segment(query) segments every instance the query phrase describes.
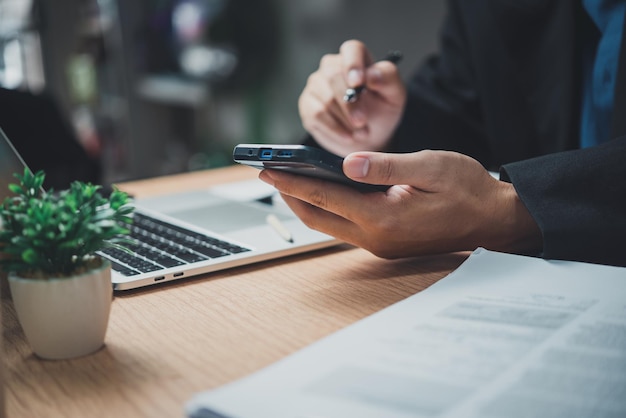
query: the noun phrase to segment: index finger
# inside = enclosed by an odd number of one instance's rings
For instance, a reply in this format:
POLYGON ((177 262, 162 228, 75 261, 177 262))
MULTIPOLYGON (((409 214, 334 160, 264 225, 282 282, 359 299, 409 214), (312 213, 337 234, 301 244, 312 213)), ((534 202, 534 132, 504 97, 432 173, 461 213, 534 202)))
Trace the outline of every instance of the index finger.
POLYGON ((358 243, 363 241, 365 233, 359 225, 345 218, 333 213, 312 205, 297 198, 285 194, 281 194, 284 201, 298 218, 306 225, 310 228, 329 235, 333 236, 338 239, 352 244, 358 246, 358 243))
POLYGON ((350 40, 344 42, 341 46, 339 51, 341 56, 344 75, 347 85, 352 88, 365 84, 365 69, 371 65, 373 61, 371 54, 363 42, 356 40, 350 40))
POLYGON ((262 180, 269 183, 284 195, 293 197, 358 224, 368 221, 369 216, 374 216, 372 208, 384 208, 384 192, 377 192, 363 193, 346 185, 339 184, 331 181, 313 178, 271 169, 262 171, 258 177, 262 180))

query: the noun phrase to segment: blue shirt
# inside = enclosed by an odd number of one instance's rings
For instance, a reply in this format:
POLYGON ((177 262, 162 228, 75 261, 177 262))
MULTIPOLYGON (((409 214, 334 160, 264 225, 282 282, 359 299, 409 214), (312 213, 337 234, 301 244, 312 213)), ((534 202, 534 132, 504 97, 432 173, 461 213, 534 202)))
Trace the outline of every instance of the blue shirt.
POLYGON ((583 70, 583 82, 580 139, 582 147, 588 147, 604 142, 610 138, 615 85, 618 68, 618 61, 626 7, 626 0, 583 0, 583 5, 599 32, 599 36, 592 39, 586 52, 583 70))

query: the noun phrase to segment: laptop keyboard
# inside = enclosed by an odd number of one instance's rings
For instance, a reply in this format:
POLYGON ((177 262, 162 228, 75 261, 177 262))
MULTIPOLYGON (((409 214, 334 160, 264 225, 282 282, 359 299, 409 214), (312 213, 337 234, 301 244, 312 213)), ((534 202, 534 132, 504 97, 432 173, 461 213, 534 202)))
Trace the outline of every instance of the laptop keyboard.
POLYGON ((130 226, 131 236, 137 243, 128 247, 133 253, 128 253, 112 247, 103 250, 98 253, 112 262, 112 269, 126 276, 131 276, 139 274, 225 256, 250 251, 250 249, 216 238, 182 228, 136 212, 133 216, 133 222, 130 226))

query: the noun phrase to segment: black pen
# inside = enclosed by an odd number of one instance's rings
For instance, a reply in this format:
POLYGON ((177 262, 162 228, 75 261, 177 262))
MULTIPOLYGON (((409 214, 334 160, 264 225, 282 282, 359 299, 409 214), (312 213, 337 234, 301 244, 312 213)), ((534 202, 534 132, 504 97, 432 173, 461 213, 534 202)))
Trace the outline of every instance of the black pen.
MULTIPOLYGON (((355 103, 361 93, 365 89, 365 85, 361 85, 354 88, 347 88, 343 98, 344 102, 351 103, 355 103)), ((403 56, 402 52, 395 50, 390 50, 387 54, 383 60, 393 62, 391 63, 397 64, 401 60, 403 56)))

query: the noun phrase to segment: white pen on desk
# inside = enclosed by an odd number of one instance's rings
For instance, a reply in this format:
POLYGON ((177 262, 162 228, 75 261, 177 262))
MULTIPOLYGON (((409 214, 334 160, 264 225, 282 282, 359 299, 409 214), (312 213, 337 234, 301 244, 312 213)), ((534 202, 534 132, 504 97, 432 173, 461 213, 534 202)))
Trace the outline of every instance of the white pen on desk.
MULTIPOLYGON (((359 96, 366 87, 362 85, 352 88, 348 88, 345 93, 343 98, 344 102, 353 103, 357 101, 359 96)), ((387 54, 383 61, 389 61, 395 64, 399 63, 403 56, 402 52, 395 50, 390 50, 387 54)))
POLYGON ((272 214, 268 214, 266 218, 266 222, 286 241, 292 243, 294 242, 291 232, 286 228, 276 215, 272 214))

